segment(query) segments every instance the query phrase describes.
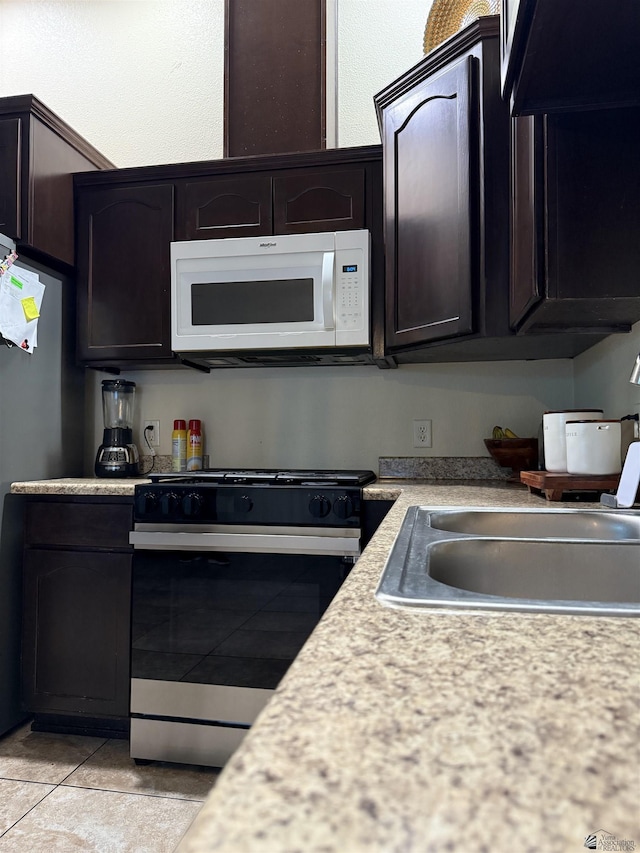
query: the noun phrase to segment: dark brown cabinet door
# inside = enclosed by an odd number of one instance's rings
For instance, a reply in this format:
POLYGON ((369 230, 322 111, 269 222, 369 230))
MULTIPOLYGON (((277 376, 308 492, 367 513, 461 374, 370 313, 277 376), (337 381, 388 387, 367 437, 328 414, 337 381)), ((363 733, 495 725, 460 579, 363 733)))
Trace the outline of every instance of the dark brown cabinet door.
POLYGON ((86 363, 114 360, 171 360, 170 315, 170 243, 173 238, 173 185, 168 183, 94 188, 78 193, 78 352, 79 360, 86 363))
POLYGON ((23 703, 26 710, 33 712, 86 714, 96 716, 127 717, 129 712, 129 664, 131 555, 122 554, 42 550, 26 550, 24 570, 23 671, 23 703))
POLYGON ((21 169, 20 142, 22 126, 22 121, 18 118, 9 118, 0 120, 0 232, 14 239, 20 239, 20 183, 21 169))
POLYGON ((282 234, 347 230, 363 228, 365 220, 365 172, 363 168, 338 171, 322 170, 306 170, 302 173, 278 176, 273 178, 274 234, 282 234))
POLYGON ((183 240, 255 236, 272 234, 271 177, 263 175, 199 180, 176 184, 176 239, 183 240))
POLYGON ((224 157, 315 151, 326 147, 325 117, 326 17, 326 0, 225 0, 224 157))
POLYGON ((544 294, 543 269, 539 269, 539 263, 543 263, 544 251, 543 217, 540 213, 544 193, 542 156, 543 152, 541 124, 530 117, 522 117, 512 121, 511 175, 512 181, 511 232, 510 315, 512 325, 516 328, 532 307, 542 299, 544 294))
POLYGON ((385 218, 387 311, 386 341, 389 348, 425 343, 433 340, 462 335, 473 331, 474 226, 477 218, 477 176, 474 170, 478 157, 473 57, 463 57, 444 71, 417 84, 384 112, 385 218))
POLYGON ((317 232, 365 228, 365 168, 361 167, 341 169, 304 169, 293 172, 239 176, 190 181, 176 186, 177 216, 176 237, 183 240, 317 232))
POLYGON ((637 283, 640 266, 640 172, 637 161, 640 148, 640 108, 623 108, 517 118, 513 120, 513 159, 512 264, 510 314, 512 326, 521 331, 579 329, 610 332, 625 330, 640 318, 640 288, 637 283))

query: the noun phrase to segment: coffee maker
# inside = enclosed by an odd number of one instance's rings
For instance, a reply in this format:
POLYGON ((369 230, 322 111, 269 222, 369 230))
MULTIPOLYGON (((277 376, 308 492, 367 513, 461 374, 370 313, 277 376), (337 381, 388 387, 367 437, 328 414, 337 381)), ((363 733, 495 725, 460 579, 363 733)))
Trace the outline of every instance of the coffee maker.
POLYGON ((137 476, 139 472, 139 456, 137 448, 133 442, 132 428, 133 424, 133 407, 135 392, 135 382, 116 379, 102 381, 102 400, 104 424, 103 441, 98 450, 95 462, 94 470, 97 477, 124 477, 137 476))

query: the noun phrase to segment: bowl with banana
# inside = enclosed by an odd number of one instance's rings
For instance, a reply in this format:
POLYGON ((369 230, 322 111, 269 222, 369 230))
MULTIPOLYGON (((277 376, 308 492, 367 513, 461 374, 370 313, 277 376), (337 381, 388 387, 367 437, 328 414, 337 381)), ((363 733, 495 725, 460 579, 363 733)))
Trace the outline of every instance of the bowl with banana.
POLYGON ((520 472, 524 470, 538 470, 538 438, 521 438, 510 429, 499 426, 494 426, 491 439, 484 439, 485 445, 490 454, 501 467, 510 468, 511 472, 507 479, 511 482, 520 482, 520 472))

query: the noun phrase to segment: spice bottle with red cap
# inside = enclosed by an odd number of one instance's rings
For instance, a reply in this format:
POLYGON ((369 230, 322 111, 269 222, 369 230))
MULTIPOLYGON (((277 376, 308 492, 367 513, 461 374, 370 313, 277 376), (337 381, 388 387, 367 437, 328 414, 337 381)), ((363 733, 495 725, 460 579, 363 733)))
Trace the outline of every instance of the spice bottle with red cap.
POLYGON ((190 419, 187 438, 186 470, 190 471, 202 469, 203 457, 201 420, 196 419, 190 419))

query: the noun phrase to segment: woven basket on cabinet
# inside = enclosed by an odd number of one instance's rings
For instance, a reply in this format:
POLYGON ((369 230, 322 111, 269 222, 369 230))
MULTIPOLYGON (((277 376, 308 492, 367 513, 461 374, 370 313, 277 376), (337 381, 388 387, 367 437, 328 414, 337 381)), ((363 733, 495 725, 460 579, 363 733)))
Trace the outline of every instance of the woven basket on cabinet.
POLYGON ((434 0, 430 11, 425 29, 423 45, 425 54, 427 54, 444 40, 457 32, 462 28, 481 16, 497 14, 500 12, 500 0, 434 0))

